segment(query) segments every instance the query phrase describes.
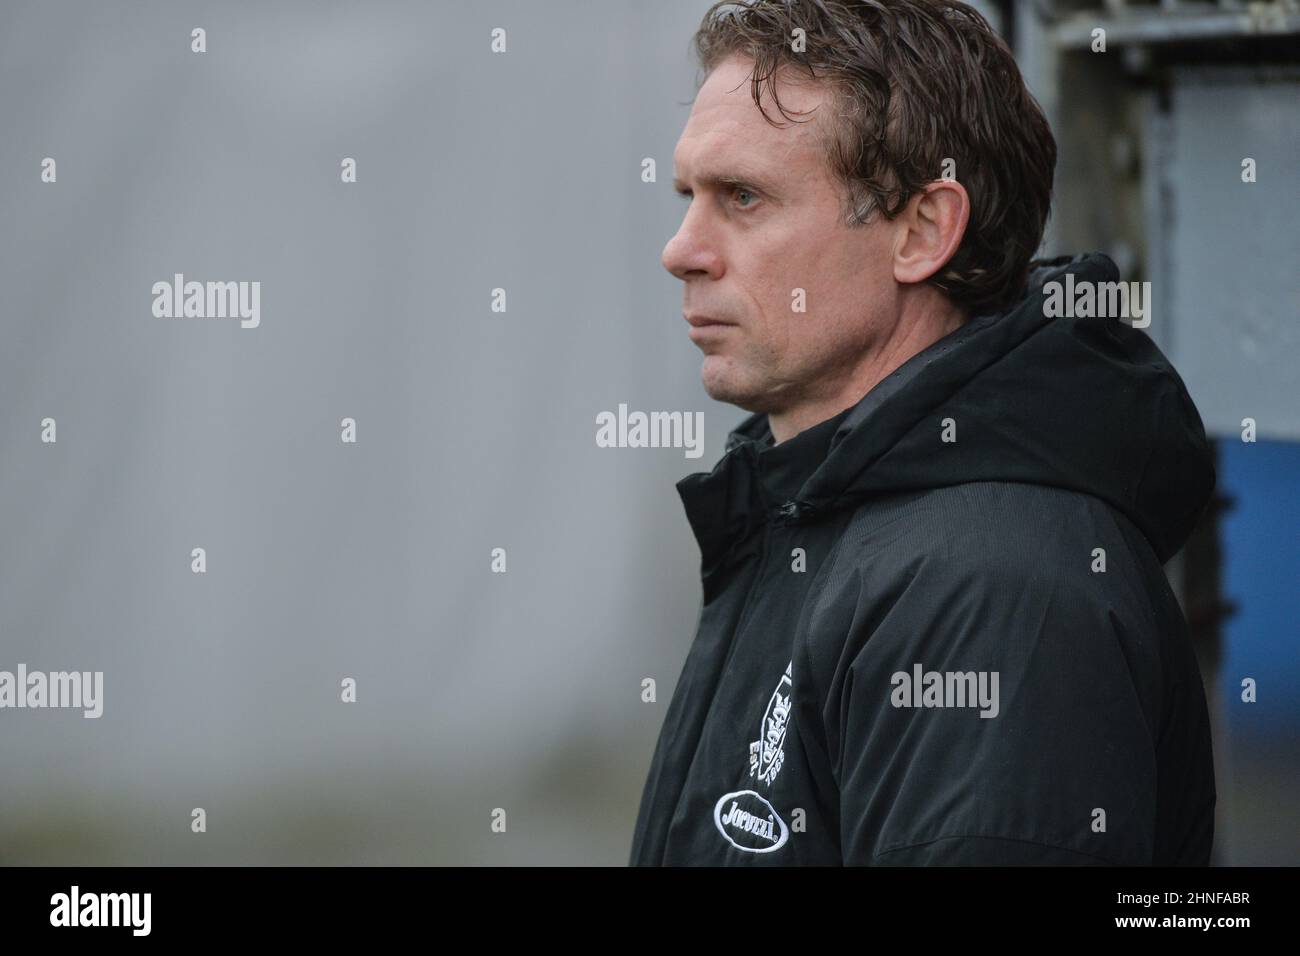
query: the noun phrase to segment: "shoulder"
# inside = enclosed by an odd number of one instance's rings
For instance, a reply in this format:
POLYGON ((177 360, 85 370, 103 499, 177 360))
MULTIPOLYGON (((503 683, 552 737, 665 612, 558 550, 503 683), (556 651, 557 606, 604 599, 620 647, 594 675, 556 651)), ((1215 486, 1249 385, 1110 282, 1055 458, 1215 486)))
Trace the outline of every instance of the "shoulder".
POLYGON ((826 579, 829 583, 856 570, 863 577, 922 576, 921 582, 933 586, 1034 581, 1068 587, 1073 583, 1092 592, 1098 584, 1137 574, 1139 564, 1159 566, 1131 523, 1107 503, 1090 495, 1065 489, 1023 483, 991 482, 966 483, 870 500, 854 509, 831 555, 826 579), (1119 573, 1104 579, 1114 566, 1119 573))
POLYGON ((848 521, 814 590, 807 620, 808 652, 820 683, 833 684, 853 660, 859 667, 876 660, 893 671, 895 663, 921 653, 957 655, 1008 668, 1036 657, 1038 666, 1055 663, 1077 673, 1103 668, 1115 673, 1154 666, 1161 623, 1150 588, 1168 586, 1153 556, 1134 546, 1125 519, 1097 498, 1063 489, 1004 482, 977 482, 875 500, 859 507, 848 521))

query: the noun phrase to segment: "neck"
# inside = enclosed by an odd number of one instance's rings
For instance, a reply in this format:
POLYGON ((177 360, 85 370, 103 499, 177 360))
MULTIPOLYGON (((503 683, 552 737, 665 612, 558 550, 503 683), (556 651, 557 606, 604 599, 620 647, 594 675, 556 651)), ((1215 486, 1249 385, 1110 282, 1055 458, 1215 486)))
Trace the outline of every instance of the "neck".
POLYGON ((902 318, 895 324, 890 335, 885 340, 869 349, 829 393, 820 394, 781 410, 769 412, 768 423, 775 443, 779 444, 853 406, 885 378, 910 358, 964 324, 965 316, 960 310, 945 303, 945 307, 931 310, 918 319, 902 318))

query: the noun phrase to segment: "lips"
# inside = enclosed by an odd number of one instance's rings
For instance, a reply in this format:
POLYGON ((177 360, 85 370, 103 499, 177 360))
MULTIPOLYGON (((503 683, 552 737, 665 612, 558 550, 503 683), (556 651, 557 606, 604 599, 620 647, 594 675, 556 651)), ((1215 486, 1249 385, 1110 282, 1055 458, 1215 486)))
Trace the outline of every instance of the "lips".
POLYGON ((694 328, 702 328, 712 326, 727 326, 736 324, 703 315, 684 315, 685 321, 694 328))

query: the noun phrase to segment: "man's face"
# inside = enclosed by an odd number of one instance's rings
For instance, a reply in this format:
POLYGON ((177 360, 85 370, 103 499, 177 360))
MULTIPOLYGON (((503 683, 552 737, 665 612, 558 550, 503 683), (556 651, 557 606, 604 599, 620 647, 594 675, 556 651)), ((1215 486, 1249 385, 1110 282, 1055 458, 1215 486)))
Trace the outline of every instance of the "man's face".
POLYGON ((719 64, 701 87, 674 155, 676 189, 691 199, 681 226, 662 251, 663 266, 684 282, 683 315, 692 324, 708 319, 726 324, 693 325, 687 333, 703 353, 702 382, 710 397, 752 411, 779 412, 841 394, 852 372, 888 324, 896 292, 891 263, 893 233, 877 222, 856 229, 843 224, 843 195, 832 179, 817 128, 833 109, 827 90, 817 85, 780 83, 780 100, 789 112, 817 109, 794 123, 784 121, 764 87, 764 107, 781 128, 767 123, 751 97, 749 75, 753 61, 738 55, 719 64), (805 311, 795 311, 797 290, 802 288, 805 311))

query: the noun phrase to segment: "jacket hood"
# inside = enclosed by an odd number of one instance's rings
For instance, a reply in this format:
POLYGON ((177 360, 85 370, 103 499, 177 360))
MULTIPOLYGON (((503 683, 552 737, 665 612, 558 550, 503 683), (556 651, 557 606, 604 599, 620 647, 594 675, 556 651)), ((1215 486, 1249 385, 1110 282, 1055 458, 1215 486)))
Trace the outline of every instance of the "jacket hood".
POLYGON ((709 548, 753 522, 750 516, 736 514, 736 478, 724 479, 718 472, 735 469, 737 456, 751 464, 761 501, 785 521, 799 521, 859 504, 872 496, 980 481, 1019 482, 1053 486, 1093 495, 1122 512, 1144 533, 1162 564, 1184 545, 1215 484, 1213 458, 1198 411, 1175 369, 1146 334, 1112 317, 1048 317, 1044 285, 1073 274, 1074 282, 1118 282, 1118 270, 1106 255, 1093 253, 1033 263, 1023 299, 1005 312, 975 318, 905 362, 852 407, 780 445, 774 445, 765 412, 751 415, 728 435, 727 453, 712 475, 690 475, 677 484, 707 560, 709 548), (942 441, 946 418, 956 441, 942 441), (703 511, 720 506, 724 512, 707 518, 703 511))

